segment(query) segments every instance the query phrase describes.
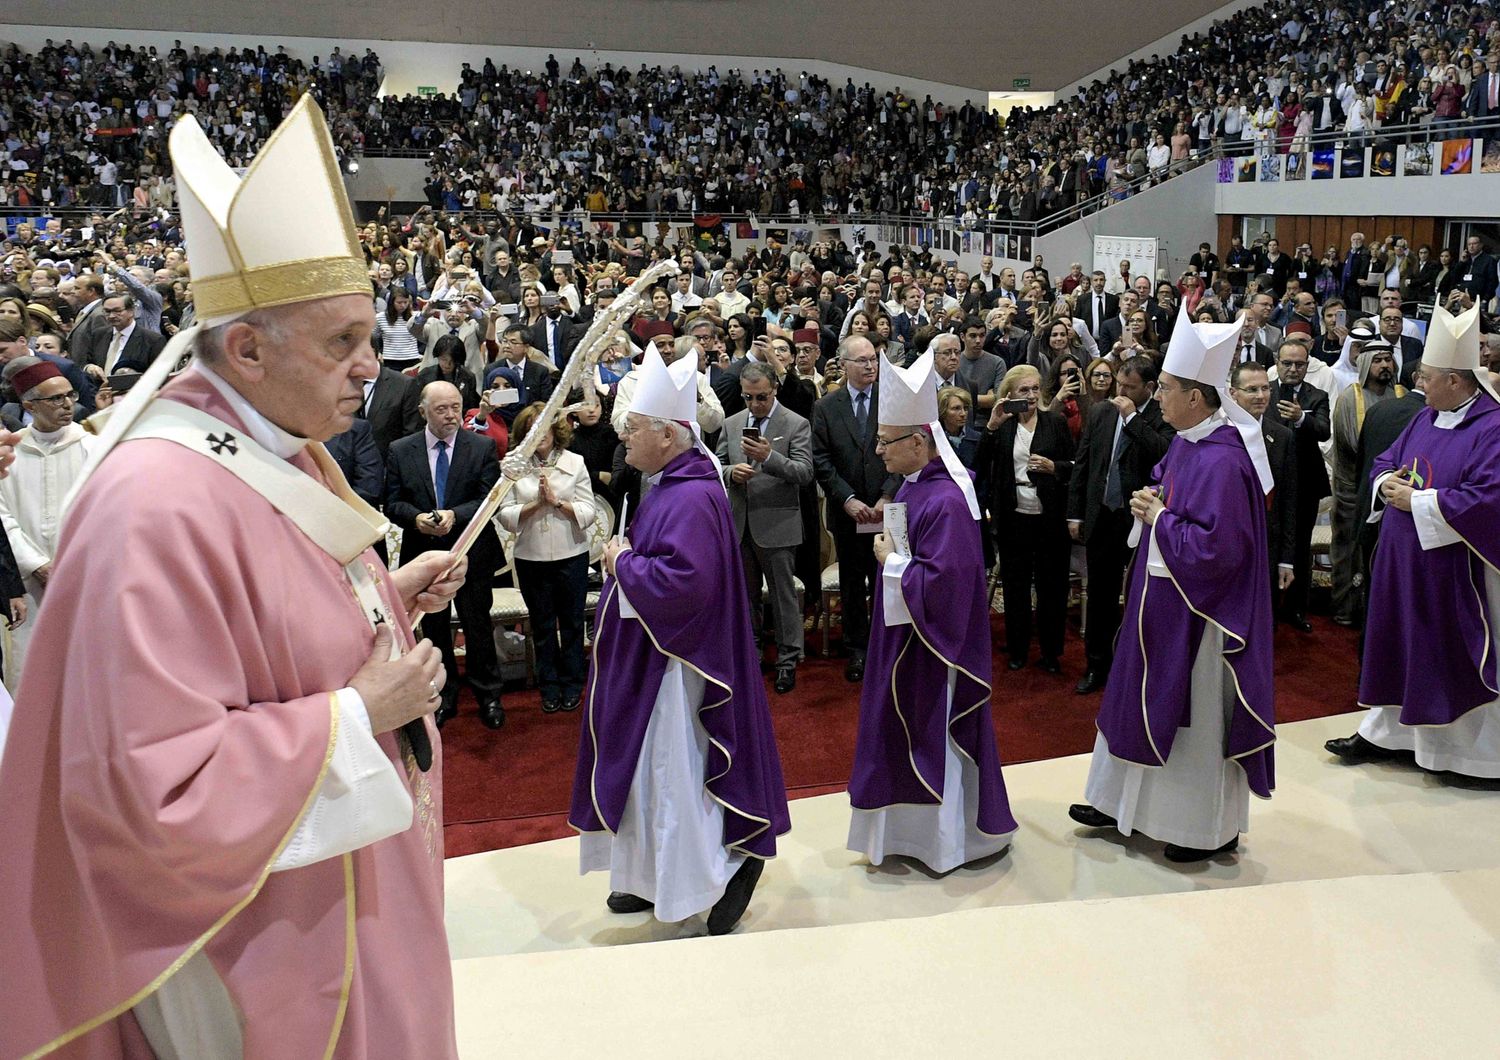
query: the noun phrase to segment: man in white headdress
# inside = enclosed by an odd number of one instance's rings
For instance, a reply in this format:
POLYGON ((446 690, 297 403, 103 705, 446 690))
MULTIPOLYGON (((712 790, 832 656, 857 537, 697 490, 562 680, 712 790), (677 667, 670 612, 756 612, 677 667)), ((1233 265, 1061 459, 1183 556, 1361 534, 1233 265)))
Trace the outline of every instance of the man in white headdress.
POLYGON ((180 119, 169 138, 200 323, 177 334, 125 399, 111 407, 65 509, 47 593, 17 697, 19 708, 0 768, 0 928, 13 974, 0 994, 0 1055, 456 1057, 450 965, 443 924, 440 774, 431 719, 444 671, 430 642, 414 644, 407 613, 445 610, 463 578, 452 554, 428 554, 391 575, 369 546, 384 536, 386 521, 352 493, 320 442, 349 428, 379 367, 372 350, 369 281, 324 119, 312 97, 304 95, 241 179, 225 164, 191 116, 180 119), (178 358, 190 352, 195 364, 158 393, 178 358))
POLYGON ((1130 503, 1140 541, 1130 575, 1124 622, 1097 723, 1099 728, 1083 803, 1070 807, 1070 816, 1085 826, 1140 833, 1167 844, 1164 855, 1173 862, 1191 862, 1233 852, 1248 824, 1248 793, 1268 798, 1274 785, 1271 597, 1267 571, 1266 495, 1274 483, 1259 422, 1232 399, 1227 386, 1239 324, 1193 324, 1184 310, 1175 327, 1157 393, 1165 420, 1178 432, 1159 467, 1160 481, 1135 493, 1130 503))
POLYGON ((885 530, 873 543, 882 591, 876 592, 854 765, 849 789, 853 813, 848 846, 878 865, 890 854, 912 857, 939 873, 1006 850, 1017 827, 1008 803, 991 717, 992 651, 978 504, 970 474, 960 462, 938 420, 937 381, 930 350, 905 369, 882 360, 877 446, 888 472, 905 480, 884 510, 885 530))
POLYGON ((1434 311, 1419 371, 1426 403, 1395 442, 1373 465, 1372 506, 1382 526, 1373 561, 1358 702, 1369 708, 1355 735, 1327 742, 1327 750, 1350 762, 1385 760, 1411 761, 1461 787, 1500 788, 1500 675, 1496 671, 1500 640, 1500 521, 1500 398, 1482 361, 1477 307, 1455 317, 1439 305, 1434 311))
POLYGON ((615 539, 605 547, 606 580, 599 605, 593 664, 583 699, 585 715, 569 822, 580 831, 580 871, 609 871, 612 891, 606 905, 615 913, 653 912, 657 919, 674 923, 705 912, 710 934, 730 932, 745 913, 766 860, 776 855, 776 837, 790 829, 785 790, 750 620, 743 566, 720 466, 702 442, 697 421, 699 375, 694 358, 682 357, 668 366, 654 347, 648 345, 621 434, 629 464, 641 471, 650 487, 631 524, 631 539, 615 539))

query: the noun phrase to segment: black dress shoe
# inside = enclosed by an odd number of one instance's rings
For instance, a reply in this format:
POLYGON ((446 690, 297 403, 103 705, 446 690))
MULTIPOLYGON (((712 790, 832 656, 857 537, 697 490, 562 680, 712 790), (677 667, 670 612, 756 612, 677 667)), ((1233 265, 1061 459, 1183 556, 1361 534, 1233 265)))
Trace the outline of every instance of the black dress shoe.
POLYGON ((580 697, 576 695, 571 696, 564 696, 557 701, 559 710, 565 712, 571 712, 577 710, 580 704, 580 697))
POLYGON ((1349 737, 1332 739, 1325 742, 1325 750, 1351 763, 1358 763, 1376 761, 1411 761, 1414 757, 1413 752, 1383 748, 1369 741, 1357 732, 1349 737))
POLYGON ((758 857, 748 856, 729 882, 723 895, 710 912, 708 919, 708 928, 710 935, 725 935, 737 925, 747 908, 764 867, 764 861, 758 857))
POLYGON ((1071 819, 1080 824, 1094 828, 1112 828, 1117 826, 1117 820, 1090 805, 1086 804, 1072 804, 1067 811, 1071 819))
POLYGON ((607 908, 612 912, 619 914, 630 914, 648 911, 653 908, 653 903, 637 896, 624 892, 612 892, 607 899, 607 908))
POLYGON ((861 652, 850 656, 846 664, 845 671, 846 680, 851 683, 857 683, 863 680, 865 664, 865 655, 861 652))
POLYGON ((1500 778, 1488 778, 1472 776, 1451 771, 1443 771, 1435 775, 1444 783, 1450 786, 1468 790, 1489 791, 1500 791, 1500 778))
POLYGON ((1026 664, 1026 658, 1017 656, 1012 656, 1008 659, 1007 666, 1008 670, 1013 671, 1018 671, 1024 668, 1026 664))
POLYGON ((796 670, 794 666, 778 667, 774 687, 777 694, 785 694, 794 690, 796 683, 796 670))
POLYGON ((1286 619, 1286 623, 1293 628, 1303 633, 1311 633, 1313 629, 1311 624, 1303 614, 1289 614, 1286 619))
POLYGON ((493 730, 499 730, 505 723, 506 717, 504 709, 498 697, 481 699, 479 710, 479 716, 482 724, 493 730))
POLYGON ((1180 846, 1173 844, 1167 844, 1164 849, 1164 855, 1167 860, 1174 863, 1191 863, 1207 860, 1222 854, 1232 853, 1237 850, 1239 839, 1238 835, 1233 839, 1217 849, 1203 849, 1180 846))
POLYGON ((1081 695, 1090 694, 1103 688, 1105 684, 1105 677, 1096 670, 1089 669, 1083 675, 1075 687, 1075 692, 1081 695))
POLYGON ((450 695, 445 692, 440 697, 439 706, 434 712, 434 720, 437 727, 441 729, 445 723, 457 715, 456 695, 450 695))
POLYGON ((550 714, 558 712, 561 708, 559 699, 544 699, 542 702, 542 709, 543 713, 550 714))
POLYGON ((1055 675, 1061 674, 1062 669, 1059 659, 1047 657, 1042 657, 1038 662, 1037 667, 1047 673, 1055 675))

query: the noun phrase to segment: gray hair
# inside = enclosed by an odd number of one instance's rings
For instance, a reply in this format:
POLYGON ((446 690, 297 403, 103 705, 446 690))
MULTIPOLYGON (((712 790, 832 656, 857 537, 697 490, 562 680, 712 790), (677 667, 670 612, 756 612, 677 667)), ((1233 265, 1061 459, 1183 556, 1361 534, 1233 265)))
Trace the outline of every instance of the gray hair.
POLYGON ((753 380, 762 380, 768 382, 774 391, 778 386, 778 380, 775 372, 769 365, 758 362, 748 362, 743 365, 740 374, 741 383, 753 380))
POLYGON ((648 417, 648 424, 652 429, 667 430, 672 436, 674 443, 682 449, 692 449, 696 443, 696 438, 690 429, 678 421, 657 417, 648 417))
POLYGON ((228 328, 237 324, 248 324, 265 332, 272 343, 279 344, 285 342, 288 336, 285 315, 290 306, 278 306, 253 310, 229 322, 204 329, 196 341, 196 357, 210 366, 222 359, 224 334, 228 328))
MULTIPOLYGON (((14 377, 22 371, 40 364, 44 363, 42 358, 32 355, 23 355, 6 363, 0 373, 6 383, 13 383, 14 377)), ((31 400, 41 383, 19 396, 23 400, 31 400)))
POLYGON ((697 352, 701 344, 697 336, 685 335, 679 337, 674 340, 675 359, 680 359, 692 355, 696 361, 697 352))

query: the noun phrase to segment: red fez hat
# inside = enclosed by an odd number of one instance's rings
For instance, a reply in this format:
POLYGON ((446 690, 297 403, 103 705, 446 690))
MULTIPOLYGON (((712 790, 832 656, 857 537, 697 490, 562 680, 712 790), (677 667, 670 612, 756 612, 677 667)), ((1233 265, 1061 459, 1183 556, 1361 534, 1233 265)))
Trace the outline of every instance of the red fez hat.
POLYGON ((63 378, 63 374, 59 368, 51 362, 44 360, 37 364, 29 366, 17 372, 12 376, 11 383, 17 394, 23 397, 27 393, 40 384, 52 378, 63 378))
POLYGON ((644 340, 649 340, 657 336, 664 335, 670 337, 674 337, 676 333, 674 327, 666 321, 651 321, 641 325, 637 331, 638 336, 644 340))
POLYGON ((1289 335, 1294 334, 1300 334, 1312 337, 1312 330, 1310 324, 1304 321, 1295 320, 1288 323, 1285 329, 1285 333, 1289 335))
POLYGON ((816 328, 800 328, 793 331, 793 336, 794 344, 799 345, 807 344, 818 345, 820 340, 819 330, 816 328))

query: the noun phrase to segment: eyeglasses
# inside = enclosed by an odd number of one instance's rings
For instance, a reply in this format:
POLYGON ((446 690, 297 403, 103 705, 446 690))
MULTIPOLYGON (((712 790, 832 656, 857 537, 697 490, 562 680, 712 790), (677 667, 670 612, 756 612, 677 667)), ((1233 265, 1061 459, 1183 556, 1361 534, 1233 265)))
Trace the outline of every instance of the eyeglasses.
POLYGON ((865 367, 873 367, 879 364, 879 357, 862 357, 860 358, 841 358, 845 363, 865 367))
POLYGON ((922 432, 918 431, 914 431, 891 439, 886 439, 877 437, 876 442, 876 446, 877 450, 886 449, 895 444, 906 439, 919 436, 922 432))
POLYGON ((740 396, 745 403, 756 402, 764 402, 772 400, 774 395, 770 393, 759 395, 742 392, 740 396))
POLYGON ((1107 381, 1113 378, 1113 374, 1108 371, 1100 371, 1092 373, 1090 379, 1095 381, 1102 380, 1107 381))
POLYGON ((59 406, 76 402, 79 396, 77 390, 72 390, 56 395, 31 399, 38 403, 44 403, 53 406, 59 406))

